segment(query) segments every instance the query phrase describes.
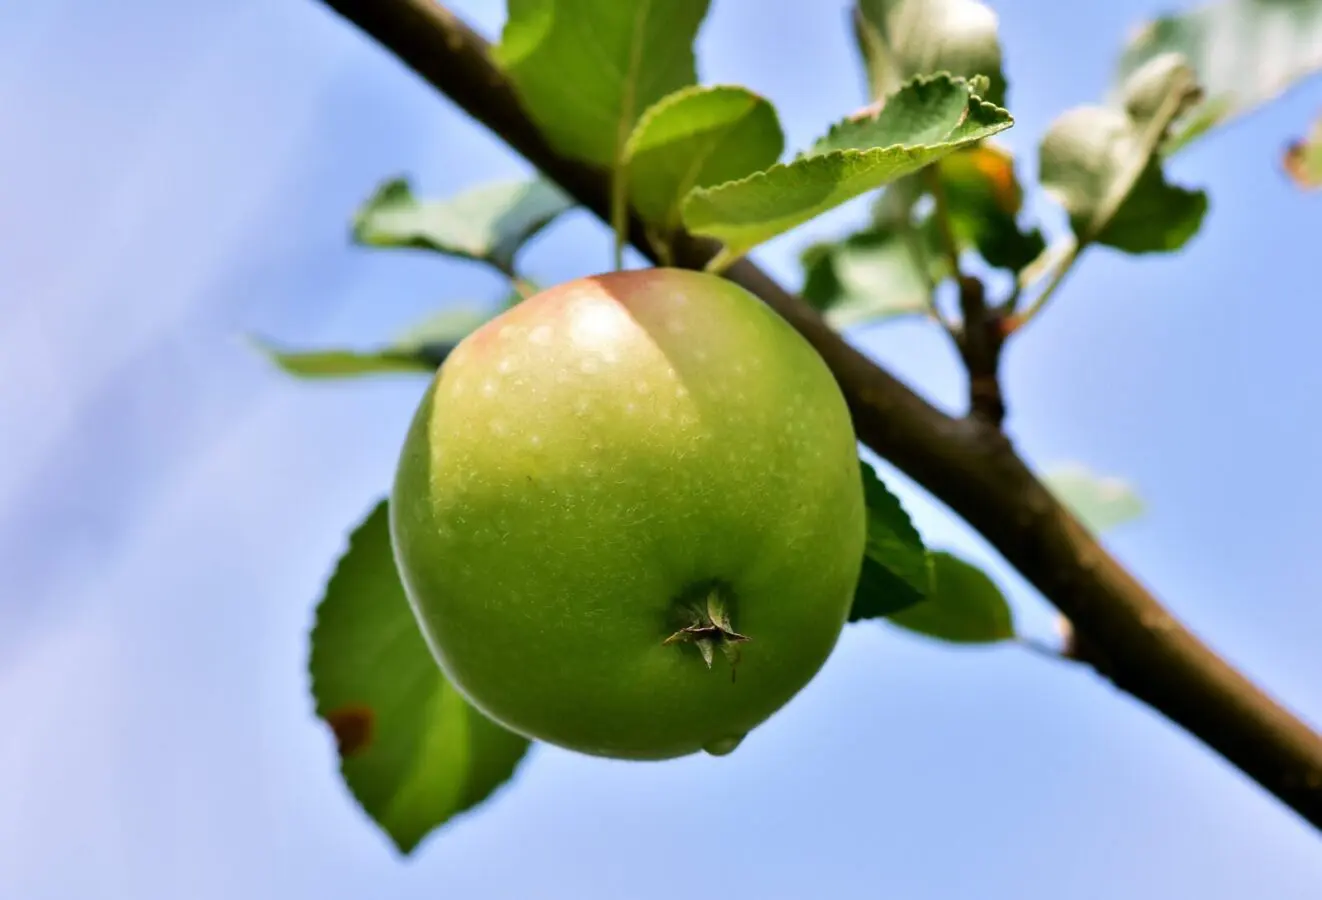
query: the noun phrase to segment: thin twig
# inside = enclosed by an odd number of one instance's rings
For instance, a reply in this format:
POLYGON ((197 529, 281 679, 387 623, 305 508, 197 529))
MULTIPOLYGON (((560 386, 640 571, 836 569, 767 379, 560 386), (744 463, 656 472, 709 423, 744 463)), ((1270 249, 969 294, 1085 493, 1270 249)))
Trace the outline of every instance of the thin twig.
POLYGON ((538 291, 537 286, 527 279, 521 276, 515 275, 511 280, 511 284, 514 289, 524 301, 535 295, 538 291))
POLYGON ((1137 144, 1137 151, 1114 180, 1085 227, 1074 242, 1066 247, 1064 254, 1053 270, 1050 279, 1029 307, 1014 316, 1007 326, 1007 331, 1013 331, 1023 327, 1043 310, 1075 265, 1083 251, 1098 239, 1115 218, 1139 179, 1157 155, 1173 121, 1185 107, 1190 95, 1197 87, 1192 75, 1181 73, 1140 135, 1137 144))
POLYGON ((962 327, 951 332, 964 363, 968 378, 969 414, 994 427, 1000 427, 1007 413, 999 380, 999 364, 1005 337, 998 318, 987 305, 984 285, 980 280, 961 271, 961 251, 955 232, 944 185, 937 164, 923 169, 926 187, 933 200, 932 214, 946 254, 950 270, 958 288, 962 327))

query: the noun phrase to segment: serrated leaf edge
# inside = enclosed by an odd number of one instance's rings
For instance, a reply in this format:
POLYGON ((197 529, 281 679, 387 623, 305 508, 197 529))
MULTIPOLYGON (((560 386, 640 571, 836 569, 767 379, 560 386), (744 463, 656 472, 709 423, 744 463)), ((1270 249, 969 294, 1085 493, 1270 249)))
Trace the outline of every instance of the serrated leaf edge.
MULTIPOLYGON (((847 159, 873 154, 897 151, 909 153, 938 149, 945 146, 956 147, 984 139, 1007 129, 1015 123, 1007 110, 969 94, 970 100, 977 100, 980 109, 985 108, 1004 114, 1005 121, 983 126, 987 133, 979 136, 935 143, 917 144, 900 143, 863 149, 844 148, 815 153, 803 153, 788 162, 779 162, 770 167, 740 178, 703 188, 695 188, 686 195, 683 202, 684 208, 697 198, 705 199, 731 187, 754 183, 771 177, 779 172, 819 160, 836 159, 847 159)), ((837 122, 832 128, 839 128, 844 122, 837 122)))
MULTIPOLYGON (((958 128, 971 117, 970 108, 976 108, 980 114, 986 113, 1004 117, 1007 123, 1002 130, 1014 124, 1013 116, 1008 110, 982 98, 975 90, 969 78, 955 75, 948 70, 939 70, 932 73, 916 75, 908 79, 895 91, 881 101, 870 105, 868 116, 862 116, 856 112, 839 119, 830 126, 825 134, 814 142, 814 146, 828 140, 842 129, 855 126, 865 118, 875 117, 888 102, 906 89, 919 86, 925 88, 939 81, 949 82, 954 86, 963 86, 967 95, 965 114, 953 128, 958 128)), ((801 152, 795 159, 825 154, 813 154, 810 149, 801 152)), ((868 149, 891 149, 898 146, 920 146, 933 147, 939 145, 911 145, 897 144, 889 147, 868 149)))
POLYGON ((905 526, 904 532, 902 536, 915 546, 927 550, 926 545, 918 529, 913 525, 912 518, 897 494, 891 490, 877 473, 875 466, 861 460, 862 476, 864 484, 865 506, 871 508, 872 504, 867 503, 867 496, 869 489, 869 485, 874 485, 901 513, 905 526))

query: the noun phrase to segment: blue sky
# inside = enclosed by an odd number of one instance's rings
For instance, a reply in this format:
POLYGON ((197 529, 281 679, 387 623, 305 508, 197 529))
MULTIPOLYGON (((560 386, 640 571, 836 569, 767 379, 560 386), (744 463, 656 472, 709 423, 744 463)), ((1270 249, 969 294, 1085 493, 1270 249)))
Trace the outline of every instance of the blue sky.
MULTIPOLYGON (((313 602, 350 526, 383 493, 420 381, 385 380, 334 386, 289 383, 243 344, 247 331, 305 344, 384 338, 439 304, 496 300, 500 281, 466 264, 352 249, 346 239, 348 213, 385 175, 407 174, 429 195, 529 171, 521 161, 313 1, 48 3, 0 5, 0 567, 0 896, 7 900, 356 897, 570 898, 753 897, 1314 898, 1322 876, 1322 843, 1304 825, 1195 742, 1089 674, 1013 649, 955 651, 870 624, 851 628, 819 679, 729 758, 615 764, 540 747, 508 789, 401 861, 339 785, 330 738, 311 714, 303 666, 313 602), (719 877, 684 877, 697 849, 719 877)), ((1316 258, 1322 200, 1290 188, 1279 174, 1279 150, 1322 106, 1317 83, 1182 154, 1172 174, 1213 192, 1206 228, 1182 255, 1142 260, 1092 252, 1049 310, 1010 350, 1005 367, 1014 438, 1036 463, 1076 460, 1134 481, 1150 505, 1149 517, 1114 534, 1109 543, 1194 628, 1312 722, 1322 722, 1321 477, 1316 258)), ((841 1, 718 0, 699 40, 703 80, 744 82, 775 100, 794 148, 862 101, 841 1)), ((1004 138, 1032 172, 1035 142, 1057 111, 1101 96, 1122 35, 1157 8, 1148 3, 1060 4, 1022 0, 998 4, 1017 125, 1004 138)), ((958 405, 963 385, 945 337, 918 325, 858 331, 856 341, 944 404, 958 405)), ((984 561, 1013 595, 1027 630, 1049 630, 1047 609, 974 535, 902 479, 894 480, 929 541, 984 561)), ((578 212, 529 250, 527 267, 545 283, 608 267, 609 245, 593 220, 578 212)), ((857 217, 858 205, 768 245, 757 257, 793 284, 795 250, 857 217)), ((494 34, 503 4, 473 0, 455 6, 494 34)))

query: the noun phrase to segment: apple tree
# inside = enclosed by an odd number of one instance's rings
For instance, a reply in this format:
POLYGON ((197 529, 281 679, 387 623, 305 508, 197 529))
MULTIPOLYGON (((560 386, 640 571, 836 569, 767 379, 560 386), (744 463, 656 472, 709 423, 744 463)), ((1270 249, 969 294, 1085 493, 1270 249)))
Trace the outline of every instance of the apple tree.
MULTIPOLYGON (((694 49, 710 0, 508 0, 505 28, 493 44, 433 0, 323 0, 537 167, 535 180, 475 185, 455 197, 417 198, 405 177, 382 181, 354 214, 352 239, 363 246, 439 253, 493 268, 508 278, 508 298, 493 315, 443 312, 388 346, 367 349, 266 347, 277 365, 301 377, 416 376, 424 385, 393 488, 352 532, 319 603, 309 647, 315 709, 336 737, 346 787, 403 852, 507 782, 538 740, 604 756, 652 760, 693 752, 729 753, 812 678, 849 622, 870 620, 949 644, 1020 642, 1012 606, 990 575, 945 548, 928 546, 858 447, 895 466, 972 526, 1060 612, 1059 646, 1032 645, 1064 664, 1088 666, 1219 754, 1313 825, 1322 828, 1322 737, 1216 655, 1109 554, 1097 536, 1143 510, 1125 481, 1072 466, 1034 472, 1007 437, 999 361, 1058 295, 1082 255, 1095 247, 1130 255, 1178 252, 1198 231, 1209 209, 1204 188, 1173 183, 1165 162, 1181 149, 1322 69, 1322 0, 1227 0, 1161 17, 1135 33, 1118 57, 1112 89, 1094 103, 1062 111, 1039 142, 1036 181, 1063 210, 1069 228, 1053 234, 1023 209, 1025 168, 996 139, 1013 125, 995 13, 981 0, 856 0, 850 22, 868 95, 809 146, 787 149, 773 103, 745 87, 702 83, 694 49), (967 372, 967 412, 948 416, 843 339, 847 327, 905 317, 947 332, 967 372), (521 266, 521 247, 575 206, 594 212, 614 235, 615 271, 548 286, 521 266), (863 195, 871 210, 853 231, 805 248, 795 289, 780 285, 749 258, 761 244, 863 195), (631 244, 651 265, 626 270, 624 249, 631 244)), ((1322 186, 1322 123, 1301 125, 1280 166, 1303 189, 1322 186)))

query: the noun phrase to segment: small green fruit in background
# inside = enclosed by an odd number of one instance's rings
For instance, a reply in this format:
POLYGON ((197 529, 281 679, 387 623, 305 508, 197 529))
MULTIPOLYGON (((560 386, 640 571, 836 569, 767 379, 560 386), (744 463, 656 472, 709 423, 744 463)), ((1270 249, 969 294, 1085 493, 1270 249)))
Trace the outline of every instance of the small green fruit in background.
POLYGON ((630 759, 666 759, 699 751, 727 753, 806 685, 828 658, 846 621, 864 550, 865 515, 860 466, 848 409, 832 374, 807 342, 756 297, 721 277, 677 269, 648 269, 578 279, 533 296, 471 333, 444 363, 415 416, 403 449, 390 503, 394 551, 414 610, 443 671, 473 704, 498 722, 531 738, 589 754, 630 759))

